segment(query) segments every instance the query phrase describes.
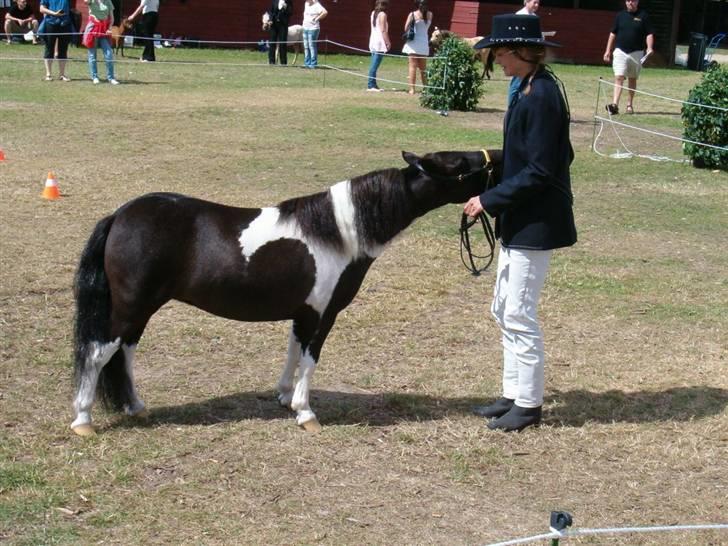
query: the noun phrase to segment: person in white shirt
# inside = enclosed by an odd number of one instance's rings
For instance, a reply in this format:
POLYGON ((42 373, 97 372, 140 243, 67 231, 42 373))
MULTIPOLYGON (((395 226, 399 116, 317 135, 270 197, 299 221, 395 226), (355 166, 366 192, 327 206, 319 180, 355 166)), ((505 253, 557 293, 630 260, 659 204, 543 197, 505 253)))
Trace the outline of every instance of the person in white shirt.
POLYGON ((305 0, 304 6, 303 23, 304 66, 313 69, 317 67, 317 42, 320 31, 320 25, 319 21, 326 17, 328 11, 316 0, 305 0))
POLYGON ((142 16, 142 35, 144 38, 144 49, 140 60, 143 62, 152 62, 156 61, 154 43, 154 35, 158 22, 159 0, 141 0, 139 5, 135 11, 129 16, 128 21, 132 22, 141 12, 142 16))
MULTIPOLYGON (((540 5, 540 0, 523 0, 523 8, 517 11, 515 15, 532 15, 536 16, 540 5)), ((521 79, 517 77, 513 77, 510 82, 507 100, 507 107, 511 107, 510 106, 518 92, 521 84, 521 79)))
POLYGON ((516 12, 517 15, 536 15, 538 10, 540 6, 540 0, 523 0, 523 8, 516 12))
POLYGON ((427 85, 426 74, 426 64, 429 53, 429 43, 428 32, 432 22, 433 15, 431 11, 428 11, 426 0, 414 0, 416 10, 410 13, 406 19, 404 28, 406 32, 410 24, 414 24, 415 28, 415 32, 414 39, 405 43, 402 52, 408 55, 408 72, 409 94, 414 94, 417 71, 419 69, 421 81, 423 86, 427 85))
POLYGON ((371 60, 368 75, 368 81, 367 90, 376 92, 381 91, 377 84, 376 75, 385 53, 390 50, 391 44, 388 31, 388 21, 386 12, 389 6, 389 0, 376 0, 374 9, 370 15, 370 34, 369 47, 371 54, 371 60))

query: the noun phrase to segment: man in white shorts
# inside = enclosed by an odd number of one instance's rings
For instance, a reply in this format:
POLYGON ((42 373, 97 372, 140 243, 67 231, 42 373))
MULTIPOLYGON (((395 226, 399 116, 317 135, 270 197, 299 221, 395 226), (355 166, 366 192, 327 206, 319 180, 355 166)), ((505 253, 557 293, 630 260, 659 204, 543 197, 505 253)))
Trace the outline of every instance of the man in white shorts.
POLYGON ((604 62, 612 62, 615 79, 615 84, 612 103, 605 105, 609 115, 615 115, 619 113, 619 103, 625 77, 628 81, 628 100, 626 108, 627 113, 633 113, 633 102, 643 58, 647 57, 653 52, 654 42, 654 31, 648 16, 644 10, 639 9, 639 0, 625 0, 626 9, 618 13, 609 36, 604 56, 604 62), (642 48, 646 44, 646 51, 642 48))

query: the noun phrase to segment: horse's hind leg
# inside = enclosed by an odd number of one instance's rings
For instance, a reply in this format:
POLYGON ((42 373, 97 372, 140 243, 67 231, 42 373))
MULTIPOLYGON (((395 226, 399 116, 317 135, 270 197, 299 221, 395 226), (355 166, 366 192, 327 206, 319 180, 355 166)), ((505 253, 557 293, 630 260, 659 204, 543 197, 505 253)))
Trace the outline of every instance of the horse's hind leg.
POLYGON ((301 357, 301 345, 295 333, 295 321, 291 328, 289 336, 287 359, 284 368, 277 386, 279 403, 283 406, 290 407, 293 396, 293 384, 295 371, 301 357))
POLYGON ((117 338, 114 342, 107 343, 91 342, 87 350, 85 359, 78 383, 76 396, 74 400, 74 408, 76 412, 76 418, 70 427, 81 436, 93 435, 94 431, 90 412, 94 401, 98 379, 102 369, 117 352, 121 344, 121 339, 117 338))
POLYGON ((122 347, 124 355, 126 373, 129 379, 130 386, 129 391, 129 401, 124 408, 127 415, 138 417, 146 417, 148 414, 145 405, 138 395, 134 382, 133 369, 134 357, 136 350, 137 344, 130 344, 132 345, 123 344, 122 347))

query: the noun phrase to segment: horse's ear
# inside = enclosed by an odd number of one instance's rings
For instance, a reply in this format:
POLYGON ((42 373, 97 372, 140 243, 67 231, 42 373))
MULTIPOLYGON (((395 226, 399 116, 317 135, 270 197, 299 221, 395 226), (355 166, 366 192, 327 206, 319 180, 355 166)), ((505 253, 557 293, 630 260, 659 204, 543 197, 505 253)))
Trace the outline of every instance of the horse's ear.
POLYGON ((405 162, 410 165, 414 166, 418 164, 419 163, 421 158, 415 154, 410 152, 404 151, 402 151, 402 156, 405 162))

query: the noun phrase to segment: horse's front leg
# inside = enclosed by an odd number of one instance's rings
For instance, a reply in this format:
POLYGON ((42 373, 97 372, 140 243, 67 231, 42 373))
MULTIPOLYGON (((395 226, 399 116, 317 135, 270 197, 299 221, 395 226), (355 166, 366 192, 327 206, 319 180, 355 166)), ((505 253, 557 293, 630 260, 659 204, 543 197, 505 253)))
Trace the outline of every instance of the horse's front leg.
POLYGON ((335 313, 325 313, 317 329, 311 338, 310 343, 306 344, 299 364, 299 378, 291 403, 291 409, 297 412, 297 424, 310 432, 318 432, 322 429, 309 403, 309 398, 313 375, 319 358, 322 347, 336 317, 335 313))
POLYGON ((294 331, 295 323, 291 327, 289 337, 287 359, 282 373, 277 386, 278 393, 278 400, 281 405, 285 407, 291 407, 294 392, 293 390, 295 370, 301 358, 301 345, 294 331))
POLYGON ((316 417, 315 413, 311 410, 309 402, 310 387, 317 362, 310 353, 310 349, 307 349, 300 360, 299 371, 299 379, 294 392, 290 407, 297 412, 296 422, 306 430, 310 432, 317 432, 322 429, 316 417))

